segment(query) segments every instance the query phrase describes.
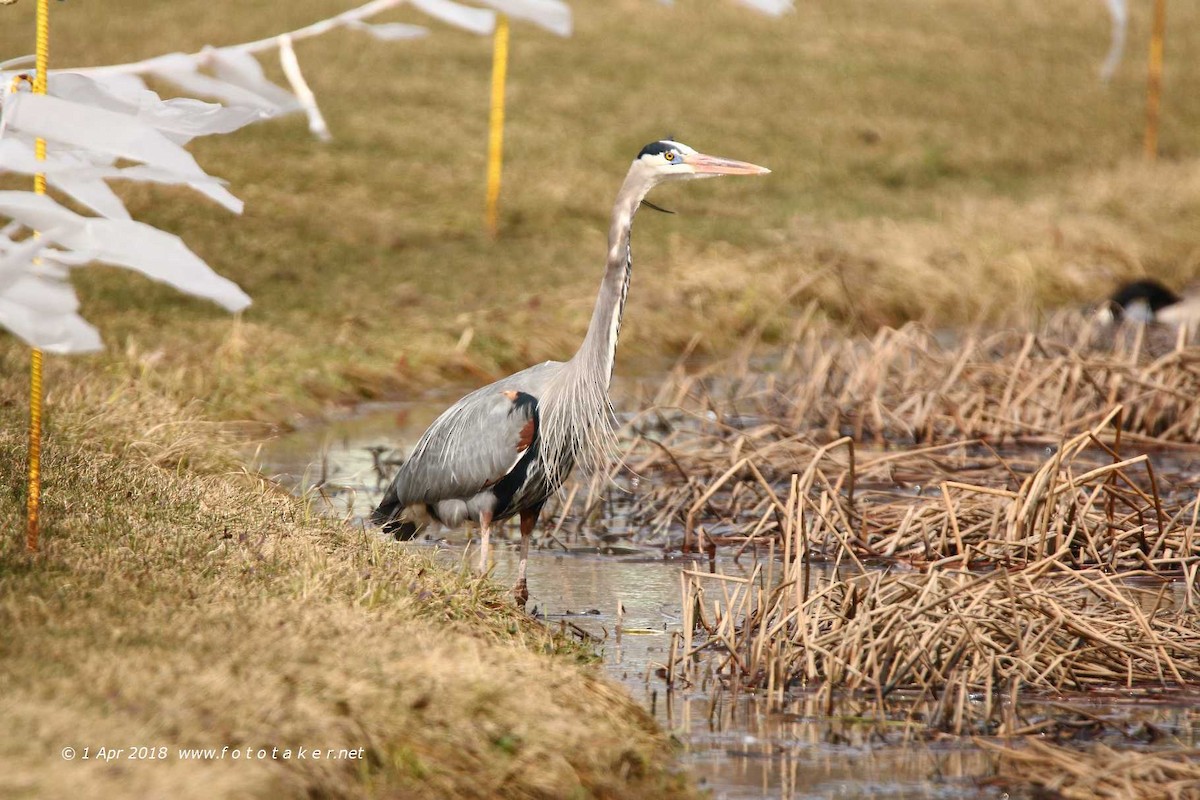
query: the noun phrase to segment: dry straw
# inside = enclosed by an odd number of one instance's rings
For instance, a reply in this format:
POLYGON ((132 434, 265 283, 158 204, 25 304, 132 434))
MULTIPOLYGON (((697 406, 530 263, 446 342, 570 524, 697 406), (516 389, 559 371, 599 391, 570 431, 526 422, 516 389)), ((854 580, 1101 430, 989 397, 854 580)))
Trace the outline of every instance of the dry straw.
POLYGON ((1200 452, 1192 443, 1200 432, 1199 352, 1183 335, 1142 328, 1110 329, 1076 315, 1057 319, 1039 334, 972 334, 947 343, 916 327, 881 333, 870 341, 838 339, 824 325, 804 322, 781 356, 768 361, 747 356, 693 376, 678 368, 658 391, 651 408, 626 425, 626 471, 569 492, 556 531, 568 516, 591 521, 603 509, 607 539, 708 549, 720 544, 784 547, 798 526, 804 534, 796 543, 812 558, 902 559, 916 565, 1011 566, 1037 561, 1060 551, 1072 566, 1171 571, 1196 577, 1195 521, 1200 511, 1186 467, 1200 452))
POLYGON ((1200 352, 1183 332, 1105 327, 1082 315, 1065 315, 1035 333, 971 333, 948 341, 916 326, 882 332, 869 340, 844 339, 810 318, 799 323, 792 341, 775 358, 747 355, 693 375, 679 367, 657 391, 651 408, 626 425, 626 472, 575 487, 561 503, 555 537, 569 524, 604 522, 597 534, 609 544, 622 540, 758 555, 748 576, 689 569, 682 576, 684 619, 665 666, 668 683, 783 696, 787 692, 817 692, 832 708, 835 694, 869 698, 881 717, 902 700, 921 723, 946 732, 1014 735, 1043 729, 1026 712, 1028 701, 1118 688, 1134 697, 1191 688, 1200 680, 1200 627, 1194 619, 1199 504, 1188 473, 1200 427, 1200 352), (1185 589, 1176 592, 1166 580, 1183 576, 1185 589))
POLYGON ((773 585, 761 567, 749 578, 697 571, 684 572, 685 617, 680 646, 668 669, 674 682, 696 683, 706 678, 696 670, 706 669, 723 684, 780 696, 787 690, 809 690, 827 693, 832 706, 834 690, 854 692, 876 700, 877 713, 885 714, 896 699, 934 702, 925 724, 954 734, 977 733, 1008 735, 1031 732, 1017 701, 1116 687, 1128 693, 1155 693, 1194 686, 1200 679, 1200 624, 1174 604, 1166 586, 1136 587, 1103 572, 1073 570, 1054 557, 1017 571, 997 570, 982 575, 950 570, 891 574, 875 571, 847 578, 812 576, 801 560, 785 566, 773 585), (720 656, 706 665, 695 656, 714 649, 720 656))
POLYGON ((1162 800, 1200 797, 1200 751, 1193 749, 1175 749, 1153 752, 1118 751, 1101 744, 1083 751, 1032 740, 1020 749, 983 741, 978 741, 979 746, 1000 756, 998 775, 994 782, 1003 786, 1034 786, 1051 796, 1074 800, 1162 800))

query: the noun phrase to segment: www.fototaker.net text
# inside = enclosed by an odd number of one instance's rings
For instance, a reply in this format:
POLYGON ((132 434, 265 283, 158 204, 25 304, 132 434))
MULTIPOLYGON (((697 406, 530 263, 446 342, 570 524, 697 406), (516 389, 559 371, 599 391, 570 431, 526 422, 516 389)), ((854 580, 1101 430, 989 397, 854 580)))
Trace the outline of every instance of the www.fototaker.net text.
POLYGON ((329 748, 298 746, 278 747, 256 747, 252 745, 226 746, 216 747, 131 746, 127 747, 88 746, 78 750, 72 747, 63 747, 61 754, 64 760, 133 761, 164 761, 173 757, 179 760, 203 761, 224 760, 230 761, 361 760, 365 758, 365 747, 351 748, 329 748))
POLYGON ((236 747, 225 746, 221 748, 177 748, 179 760, 360 760, 365 757, 365 747, 353 748, 285 747, 256 748, 252 746, 236 747))

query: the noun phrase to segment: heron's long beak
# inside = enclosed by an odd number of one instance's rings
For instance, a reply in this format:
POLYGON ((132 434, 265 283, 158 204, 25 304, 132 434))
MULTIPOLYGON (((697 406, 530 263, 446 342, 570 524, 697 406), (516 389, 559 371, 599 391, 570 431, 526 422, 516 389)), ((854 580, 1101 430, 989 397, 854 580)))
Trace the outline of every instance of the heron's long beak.
POLYGON ((684 163, 692 166, 696 174, 709 175, 757 175, 770 173, 770 170, 764 167, 745 162, 695 153, 682 156, 684 163))

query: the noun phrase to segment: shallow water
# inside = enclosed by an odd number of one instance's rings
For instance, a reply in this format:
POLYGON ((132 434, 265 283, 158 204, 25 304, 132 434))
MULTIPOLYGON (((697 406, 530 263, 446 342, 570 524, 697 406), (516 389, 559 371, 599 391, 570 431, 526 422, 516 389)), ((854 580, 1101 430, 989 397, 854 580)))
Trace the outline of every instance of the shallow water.
MULTIPOLYGON (((572 635, 588 639, 602 655, 605 670, 624 685, 683 744, 682 764, 718 798, 990 798, 1004 795, 976 783, 991 774, 992 759, 963 740, 929 741, 904 725, 857 715, 850 700, 831 713, 819 707, 814 698, 801 696, 775 708, 759 697, 707 691, 700 687, 670 692, 657 672, 668 660, 672 632, 681 630, 681 568, 704 568, 706 562, 664 557, 661 550, 615 549, 628 555, 603 554, 595 541, 562 536, 529 555, 529 610, 572 635)), ((418 402, 369 406, 341 420, 289 434, 265 445, 257 456, 264 472, 297 491, 318 490, 332 514, 349 518, 370 513, 384 487, 383 477, 392 449, 410 445, 453 397, 433 395, 418 402)), ((475 566, 478 552, 463 531, 440 533, 445 539, 397 546, 435 548, 439 559, 475 566)), ((1193 742, 1194 712, 1158 708, 1153 711, 1154 726, 1193 742)), ((493 574, 502 584, 514 580, 517 562, 515 544, 501 539, 494 550, 493 574)), ((715 566, 725 574, 748 574, 749 565, 720 555, 715 566)))
MULTIPOLYGON (((973 777, 988 774, 988 757, 971 748, 914 742, 897 747, 896 734, 842 715, 830 718, 801 698, 774 710, 754 696, 714 698, 703 690, 669 692, 656 671, 667 662, 671 636, 682 624, 680 569, 698 567, 691 559, 601 554, 597 548, 571 543, 569 552, 556 544, 529 554, 529 610, 570 634, 588 638, 602 656, 605 670, 628 689, 683 744, 682 763, 717 798, 848 798, 979 798, 1000 796, 996 792, 975 787, 973 777)), ((296 491, 319 490, 335 516, 359 516, 370 512, 384 487, 379 471, 392 448, 414 442, 450 399, 434 396, 419 402, 371 406, 340 420, 288 434, 264 445, 257 456, 263 471, 296 491)), ((445 540, 396 546, 434 548, 446 562, 476 564, 478 551, 462 532, 444 532, 445 540)), ((503 584, 514 580, 517 560, 514 544, 501 541, 494 551, 494 577, 503 584)), ((746 574, 747 566, 721 556, 716 567, 727 574, 746 574)))

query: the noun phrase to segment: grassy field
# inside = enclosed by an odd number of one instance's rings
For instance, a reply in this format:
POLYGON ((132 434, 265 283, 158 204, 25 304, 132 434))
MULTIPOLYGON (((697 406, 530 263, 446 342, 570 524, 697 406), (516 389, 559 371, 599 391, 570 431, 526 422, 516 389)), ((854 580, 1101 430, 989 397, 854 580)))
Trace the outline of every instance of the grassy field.
MULTIPOLYGON (((336 140, 320 145, 295 116, 194 145, 198 159, 248 203, 240 218, 182 191, 122 188, 135 217, 173 231, 256 300, 240 319, 114 269, 94 268, 76 274, 86 316, 105 333, 104 354, 48 362, 47 552, 34 562, 19 555, 25 348, 1 339, 5 538, 0 554, 0 663, 8 728, 0 738, 4 795, 61 796, 99 785, 105 793, 394 795, 657 796, 675 787, 659 739, 639 713, 568 654, 542 656, 562 646, 505 610, 495 590, 321 521, 241 468, 228 443, 232 421, 287 422, 355 399, 403 395, 437 383, 475 383, 544 358, 568 355, 582 335, 602 265, 607 212, 628 162, 645 142, 670 134, 702 150, 771 166, 771 177, 666 188, 652 198, 678 215, 641 214, 634 239, 635 272, 618 371, 678 352, 699 332, 703 349, 720 353, 747 336, 779 337, 793 311, 811 304, 852 331, 919 318, 935 324, 1027 321, 1051 306, 1101 298, 1123 276, 1151 274, 1179 286, 1200 274, 1200 8, 1171 4, 1161 161, 1149 166, 1140 157, 1147 8, 1134 7, 1127 57, 1109 86, 1095 78, 1109 38, 1101 1, 803 0, 794 15, 771 21, 726 0, 575 2, 577 34, 567 41, 521 24, 514 26, 500 239, 482 232, 490 41, 438 26, 427 40, 386 45, 348 31, 296 46, 336 140), (371 747, 370 763, 278 765, 62 768, 56 752, 67 740, 194 745, 309 740, 371 747)), ((60 67, 106 64, 268 36, 351 6, 332 0, 247 5, 226 0, 129 1, 118 10, 92 3, 53 3, 52 63, 60 67)), ((0 7, 0 60, 31 50, 33 1, 0 7)), ((389 18, 424 22, 407 8, 389 18)))

